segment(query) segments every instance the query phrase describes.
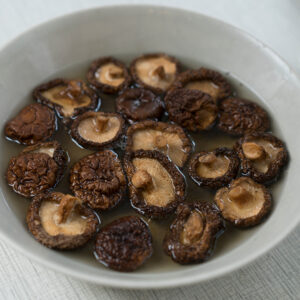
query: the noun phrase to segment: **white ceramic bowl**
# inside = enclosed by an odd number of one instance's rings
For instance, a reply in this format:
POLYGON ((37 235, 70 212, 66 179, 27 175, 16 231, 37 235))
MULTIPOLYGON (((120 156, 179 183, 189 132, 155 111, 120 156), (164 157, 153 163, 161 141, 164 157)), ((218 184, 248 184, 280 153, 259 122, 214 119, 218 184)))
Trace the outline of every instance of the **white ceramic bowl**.
POLYGON ((173 270, 142 271, 137 273, 119 273, 94 265, 86 264, 60 252, 50 250, 37 243, 28 232, 25 222, 24 211, 20 211, 10 198, 4 175, 8 159, 1 142, 1 164, 2 168, 0 202, 0 231, 2 239, 32 259, 54 269, 81 279, 105 285, 127 288, 155 288, 177 286, 208 280, 232 271, 248 263, 269 250, 282 239, 295 227, 299 220, 300 203, 298 194, 300 161, 300 141, 298 134, 300 123, 299 113, 300 109, 300 80, 285 62, 263 44, 247 34, 222 22, 196 13, 170 8, 146 6, 114 6, 89 10, 59 18, 39 26, 23 34, 0 51, 0 85, 1 93, 0 112, 1 128, 12 111, 16 111, 21 100, 28 95, 34 86, 58 71, 64 66, 68 66, 101 56, 107 55, 120 56, 147 52, 163 51, 179 57, 189 58, 202 64, 213 66, 223 71, 230 71, 231 75, 253 90, 265 103, 272 115, 277 132, 287 143, 291 158, 289 168, 276 192, 274 209, 267 221, 260 226, 242 243, 203 264, 184 267, 173 270))

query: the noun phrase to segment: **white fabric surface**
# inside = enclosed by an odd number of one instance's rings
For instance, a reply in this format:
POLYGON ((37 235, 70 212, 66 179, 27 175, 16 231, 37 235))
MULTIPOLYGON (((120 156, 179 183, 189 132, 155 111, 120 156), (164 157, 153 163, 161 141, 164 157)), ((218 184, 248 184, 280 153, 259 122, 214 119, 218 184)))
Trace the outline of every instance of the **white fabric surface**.
MULTIPOLYGON (((85 283, 49 270, 28 259, 20 253, 14 251, 11 247, 0 241, 0 299, 166 299, 300 299, 300 224, 283 242, 270 252, 249 265, 238 271, 213 281, 207 282, 189 287, 185 287, 168 290, 151 291, 118 290, 85 283)), ((158 0, 147 1, 117 0, 32 0, 28 1, 18 0, 0 0, 0 47, 19 34, 33 26, 57 16, 83 9, 102 5, 132 3, 161 4, 179 7, 201 12, 223 20, 247 31, 270 46, 294 68, 300 75, 300 0, 193 0, 176 1, 158 0)))

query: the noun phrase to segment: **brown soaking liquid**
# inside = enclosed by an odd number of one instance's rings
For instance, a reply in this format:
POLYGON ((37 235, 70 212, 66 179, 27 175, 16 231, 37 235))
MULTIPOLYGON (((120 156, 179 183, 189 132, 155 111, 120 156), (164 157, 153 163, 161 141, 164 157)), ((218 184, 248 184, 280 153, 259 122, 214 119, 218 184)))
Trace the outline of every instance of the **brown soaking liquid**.
MULTIPOLYGON (((165 255, 162 249, 162 241, 167 229, 174 218, 174 214, 167 219, 163 220, 152 220, 148 218, 142 217, 149 225, 153 238, 154 249, 153 256, 139 269, 135 272, 162 272, 186 268, 189 266, 182 266, 172 261, 171 258, 165 255)), ((68 168, 62 181, 54 190, 66 193, 71 193, 69 189, 69 171, 71 166, 81 158, 94 152, 89 150, 83 149, 73 142, 69 135, 60 122, 58 122, 58 130, 53 138, 59 141, 64 149, 68 152, 69 158, 68 168)), ((234 249, 253 236, 260 226, 245 230, 239 230, 228 224, 226 230, 217 241, 215 249, 209 260, 219 257, 234 249)), ((217 147, 232 147, 237 139, 214 129, 210 131, 192 134, 190 136, 195 145, 194 151, 207 150, 213 149, 217 147)), ((7 204, 27 230, 26 219, 26 213, 30 200, 24 198, 16 194, 5 184, 3 191, 7 204)), ((57 252, 57 254, 71 258, 79 262, 98 268, 105 268, 103 265, 97 262, 93 254, 93 247, 94 241, 90 241, 85 247, 72 251, 57 252)), ((182 171, 186 177, 187 187, 187 194, 186 201, 212 201, 214 196, 215 192, 197 186, 188 176, 185 167, 182 171)), ((43 78, 40 82, 36 82, 36 86, 51 79, 58 78, 66 78, 73 79, 80 78, 85 79, 85 75, 88 67, 91 60, 62 69, 49 78, 43 78)), ((131 215, 138 215, 131 207, 128 198, 124 198, 123 202, 110 211, 100 213, 101 225, 102 226, 122 216, 131 215)), ((271 108, 265 106, 256 94, 228 73, 224 73, 232 85, 238 96, 245 98, 251 99, 259 103, 272 115, 271 108)), ((11 156, 16 155, 25 147, 4 139, 2 132, 2 144, 7 157, 7 163, 11 156)), ((101 95, 102 101, 100 111, 110 112, 115 111, 115 96, 101 95)), ((20 108, 32 102, 31 95, 31 91, 27 91, 25 98, 20 100, 20 106, 18 107, 8 115, 7 120, 14 116, 18 112, 20 108)), ((181 57, 177 57, 183 62, 187 68, 196 68, 201 66, 201 62, 194 61, 181 57)), ((280 193, 280 183, 271 186, 271 192, 273 193, 275 205, 280 193)), ((133 55, 128 55, 120 58, 124 61, 130 62, 134 57, 133 55)), ((280 137, 280 131, 272 123, 272 128, 276 135, 280 137)), ((119 147, 113 150, 118 153, 122 160, 122 151, 119 147)), ((2 166, 2 176, 5 176, 6 166, 2 166)), ((205 66, 217 69, 217 66, 205 66)), ((124 145, 118 144, 123 147, 124 145)))

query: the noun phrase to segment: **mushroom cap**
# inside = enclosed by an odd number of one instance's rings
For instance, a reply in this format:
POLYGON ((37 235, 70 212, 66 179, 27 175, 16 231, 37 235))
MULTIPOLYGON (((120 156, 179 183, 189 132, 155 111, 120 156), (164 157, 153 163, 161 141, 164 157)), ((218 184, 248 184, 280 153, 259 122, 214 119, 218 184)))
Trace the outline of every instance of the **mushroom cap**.
POLYGON ((46 201, 59 203, 64 195, 64 194, 57 192, 45 194, 40 194, 33 198, 28 210, 26 219, 28 227, 30 231, 33 235, 39 242, 47 247, 57 249, 63 250, 67 250, 77 248, 83 245, 90 240, 97 230, 100 222, 99 218, 95 214, 92 209, 85 206, 81 205, 77 208, 80 214, 86 218, 86 226, 83 233, 77 234, 68 235, 61 233, 54 235, 49 234, 45 229, 43 225, 43 221, 41 217, 40 210, 44 200, 46 201))
POLYGON ((252 102, 252 101, 235 97, 230 97, 222 101, 219 106, 219 117, 218 128, 222 131, 232 135, 237 135, 237 136, 251 133, 256 132, 262 132, 267 131, 270 127, 270 122, 269 117, 266 111, 256 103, 252 102))
POLYGON ((192 149, 192 144, 189 138, 181 127, 175 124, 147 120, 140 122, 136 123, 130 126, 127 131, 127 137, 126 152, 130 152, 140 150, 156 150, 160 151, 169 157, 174 163, 180 167, 184 167, 183 166, 187 160, 192 149))
POLYGON ((185 189, 186 189, 184 177, 176 167, 165 155, 158 151, 138 150, 138 151, 127 153, 124 159, 124 168, 127 174, 131 206, 141 214, 154 218, 164 218, 171 214, 181 202, 183 202, 185 198, 185 189), (145 190, 146 184, 141 189, 133 180, 134 176, 138 170, 143 170, 148 172, 151 176, 154 183, 150 184, 150 188, 145 190))
POLYGON ((235 151, 224 147, 218 148, 212 151, 202 151, 194 155, 194 156, 189 163, 189 174, 196 184, 203 187, 209 187, 207 188, 217 189, 230 183, 231 180, 235 178, 239 170, 239 159, 235 151), (212 168, 217 170, 218 172, 218 168, 227 168, 225 173, 215 172, 216 177, 204 176, 198 172, 198 168, 200 163, 199 159, 209 154, 213 154, 216 158, 219 157, 224 157, 230 161, 225 163, 216 161, 209 163, 203 162, 204 166, 208 164, 208 168, 212 167, 212 168))
POLYGON ((101 228, 96 238, 95 249, 95 256, 98 261, 108 267, 115 270, 125 272, 133 271, 143 265, 147 259, 153 254, 152 240, 152 236, 147 224, 141 218, 134 216, 127 216, 118 219, 101 228))
POLYGON ((48 140, 52 136, 56 129, 56 118, 54 112, 49 108, 47 106, 36 103, 25 106, 25 107, 13 118, 6 123, 4 131, 7 138, 18 143, 26 145, 31 145, 48 140))
POLYGON ((151 54, 146 54, 138 57, 133 60, 130 66, 130 71, 133 79, 139 86, 150 90, 157 94, 163 94, 171 85, 174 81, 180 70, 180 65, 179 61, 175 58, 164 53, 149 53, 151 54), (153 70, 155 72, 155 68, 159 70, 160 72, 156 72, 155 80, 147 80, 145 83, 145 80, 141 79, 138 71, 136 66, 141 62, 148 60, 151 62, 152 59, 153 63, 154 64, 148 63, 143 67, 146 75, 144 75, 148 77, 153 74, 153 70), (161 75, 159 75, 164 72, 168 80, 162 79, 163 83, 164 81, 163 87, 159 84, 161 75), (170 64, 170 68, 166 71, 165 69, 167 64, 170 64), (162 73, 161 69, 163 65, 164 71, 162 73))
POLYGON ((90 84, 100 91, 106 94, 115 94, 121 91, 129 86, 132 80, 128 70, 126 66, 123 62, 112 57, 101 57, 92 62, 88 70, 87 75, 87 79, 90 84), (109 84, 109 81, 101 82, 101 79, 97 78, 96 74, 101 67, 106 65, 115 66, 117 71, 123 70, 121 75, 123 80, 118 80, 118 85, 113 84, 113 79, 111 84, 109 84))
POLYGON ((195 70, 188 70, 183 72, 178 75, 176 79, 172 85, 171 89, 176 88, 181 88, 194 89, 199 90, 210 95, 213 99, 215 103, 231 95, 232 93, 232 88, 228 81, 224 78, 222 74, 214 70, 208 69, 202 67, 202 68, 195 70))
POLYGON ((241 171, 244 176, 249 176, 254 180, 259 183, 269 184, 277 180, 288 161, 288 152, 284 143, 279 139, 273 135, 269 133, 253 133, 245 136, 239 139, 236 143, 234 147, 239 156, 241 163, 241 171), (244 153, 246 149, 242 146, 246 143, 253 143, 258 145, 260 150, 262 148, 263 153, 262 156, 255 159, 244 153))
POLYGON ((100 149, 109 145, 113 146, 114 143, 119 139, 123 132, 124 123, 124 119, 119 114, 115 113, 99 112, 89 111, 84 113, 74 120, 72 124, 70 133, 73 139, 80 145, 85 148, 100 149))
POLYGON ((230 183, 229 187, 224 187, 218 190, 215 196, 214 200, 221 212, 224 219, 228 221, 237 227, 250 227, 259 224, 267 216, 271 209, 272 201, 272 196, 265 186, 257 183, 248 177, 240 177, 230 183))
POLYGON ((224 231, 225 225, 220 213, 216 206, 214 204, 206 202, 196 202, 192 203, 183 203, 179 205, 176 211, 176 216, 164 238, 163 245, 165 253, 171 257, 176 262, 182 264, 200 263, 207 259, 211 254, 214 248, 216 240, 224 231))
POLYGON ((95 91, 89 87, 81 80, 72 80, 62 79, 58 78, 42 84, 35 88, 33 92, 33 97, 36 101, 46 105, 51 108, 54 109, 59 117, 62 118, 63 123, 68 126, 75 117, 81 114, 86 111, 91 110, 95 110, 101 106, 101 100, 95 91))

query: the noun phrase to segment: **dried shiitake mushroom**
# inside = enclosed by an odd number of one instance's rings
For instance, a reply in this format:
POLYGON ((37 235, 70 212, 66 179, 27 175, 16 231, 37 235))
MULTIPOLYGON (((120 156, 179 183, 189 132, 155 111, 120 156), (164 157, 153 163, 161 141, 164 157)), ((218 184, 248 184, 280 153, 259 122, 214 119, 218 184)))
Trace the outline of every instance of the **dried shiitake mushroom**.
POLYGON ((147 119, 159 118, 162 114, 164 110, 163 105, 161 98, 150 91, 142 88, 131 88, 125 90, 116 100, 116 108, 117 112, 121 113, 124 117, 130 121, 139 121, 147 119))
POLYGON ((182 167, 186 161, 192 149, 192 145, 190 140, 180 126, 173 124, 158 122, 148 120, 131 125, 128 129, 127 134, 127 142, 126 151, 129 152, 139 150, 156 150, 160 151, 169 157, 177 166, 182 167))
POLYGON ((29 230, 38 241, 47 247, 64 250, 77 248, 83 245, 90 240, 92 236, 96 233, 99 223, 98 217, 94 214, 93 210, 83 205, 80 199, 70 195, 57 192, 52 192, 52 193, 36 195, 30 205, 27 214, 27 222, 29 230))
POLYGON ((180 74, 175 81, 172 86, 172 88, 183 88, 199 90, 205 93, 210 95, 216 104, 220 100, 225 98, 231 95, 232 89, 230 85, 224 77, 218 72, 214 70, 203 68, 195 70, 188 70, 180 74))
POLYGON ((235 146, 235 148, 240 158, 242 174, 251 178, 260 183, 269 183, 277 178, 287 162, 288 154, 283 142, 273 135, 269 133, 253 133, 239 139, 235 146))
POLYGON ((11 158, 7 169, 6 176, 7 183, 10 185, 15 192, 25 197, 29 198, 41 193, 46 192, 55 187, 62 177, 66 162, 67 162, 67 156, 65 152, 57 141, 52 142, 38 143, 38 144, 25 148, 19 155, 11 158))
POLYGON ((165 155, 158 151, 137 150, 138 151, 127 154, 124 160, 124 166, 129 183, 129 190, 131 203, 132 207, 142 214, 154 218, 164 218, 171 214, 182 201, 184 201, 185 195, 185 181, 183 176, 173 163, 165 155))
POLYGON ((179 205, 176 211, 176 217, 165 237, 163 243, 165 253, 171 257, 176 262, 182 264, 200 263, 207 259, 211 254, 214 248, 216 240, 223 232, 226 227, 218 209, 213 204, 206 202, 196 202, 194 203, 185 203, 179 205))
POLYGON ((87 74, 87 78, 90 84, 92 84, 95 88, 104 93, 109 94, 115 94, 124 89, 128 87, 131 81, 131 77, 124 63, 112 57, 102 57, 92 62, 90 66, 87 74))
POLYGON ((70 172, 70 188, 77 197, 94 209, 103 211, 114 207, 123 199, 126 189, 126 181, 121 164, 116 154, 110 150, 104 150, 84 157, 74 164, 70 172))
POLYGON ((227 148, 218 148, 212 151, 202 151, 196 154, 192 159, 189 164, 189 174, 196 183, 200 186, 216 189, 226 185, 231 182, 231 180, 235 178, 238 172, 239 168, 239 159, 235 151, 227 148))
POLYGON ((76 118, 72 124, 71 129, 71 135, 74 140, 80 145, 86 148, 92 148, 99 149, 105 146, 110 145, 118 140, 123 130, 124 121, 122 117, 118 113, 95 112, 90 111, 83 114, 76 118))
POLYGON ((116 220, 101 228, 96 238, 95 249, 95 256, 98 261, 108 267, 115 270, 125 272, 133 271, 143 265, 147 259, 151 256, 153 251, 152 244, 152 236, 147 224, 140 218, 135 216, 127 216, 116 220))
POLYGON ((90 110, 95 110, 100 104, 100 100, 98 96, 95 91, 90 88, 81 80, 76 80, 56 79, 49 82, 43 84, 37 87, 33 92, 33 98, 37 101, 48 106, 56 111, 59 117, 61 117, 64 123, 68 125, 72 119, 84 112, 90 110))
POLYGON ((46 106, 36 103, 25 106, 13 119, 12 119, 6 123, 4 131, 7 138, 21 144, 27 145, 31 145, 48 140, 53 134, 56 128, 56 118, 54 113, 51 109, 46 106))
POLYGON ((154 54, 148 54, 138 57, 132 62, 130 67, 130 71, 135 82, 140 86, 151 90, 155 93, 160 94, 166 92, 171 85, 174 81, 179 71, 179 62, 175 58, 165 54, 161 53, 156 53, 154 54))
POLYGON ((255 132, 263 132, 268 130, 270 126, 269 118, 267 112, 261 107, 257 104, 249 100, 238 98, 232 97, 226 99, 222 101, 219 107, 219 120, 218 127, 220 130, 232 135, 242 135, 255 132))
POLYGON ((216 105, 213 100, 209 95, 202 92, 198 90, 188 89, 183 88, 181 89, 171 89, 167 94, 165 98, 166 108, 169 115, 169 119, 189 130, 194 131, 200 131, 210 129, 214 124, 217 118, 218 114, 218 110, 216 105))
POLYGON ((224 187, 218 190, 214 199, 222 214, 223 218, 232 223, 238 227, 250 227, 259 224, 270 211, 272 202, 272 197, 269 191, 262 185, 255 182, 250 177, 240 177, 230 183, 229 187, 224 187))

